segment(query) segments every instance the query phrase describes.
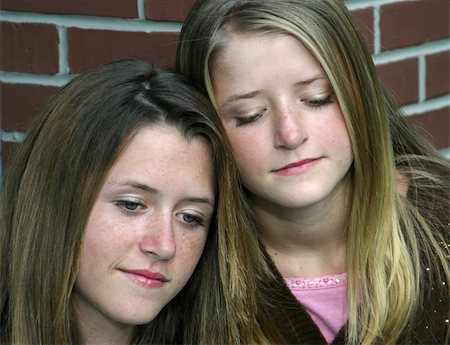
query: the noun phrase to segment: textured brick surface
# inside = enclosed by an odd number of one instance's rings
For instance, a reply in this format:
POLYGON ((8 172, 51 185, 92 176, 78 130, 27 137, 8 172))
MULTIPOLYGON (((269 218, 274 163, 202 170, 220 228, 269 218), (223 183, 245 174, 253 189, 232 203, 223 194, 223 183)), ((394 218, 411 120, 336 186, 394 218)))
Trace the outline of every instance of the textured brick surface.
POLYGON ((68 30, 69 52, 69 64, 72 73, 79 73, 86 70, 118 59, 131 58, 142 58, 160 66, 174 66, 178 33, 157 33, 125 32, 101 30, 86 30, 73 28, 68 30))
POLYGON ((17 24, 5 22, 0 22, 0 70, 7 71, 26 72, 40 74, 55 74, 59 71, 58 52, 58 46, 59 40, 56 27, 52 25, 42 24, 17 24))
POLYGON ((423 43, 428 41, 441 39, 449 37, 449 10, 450 2, 447 0, 421 0, 419 1, 404 1, 392 4, 388 4, 381 7, 380 27, 382 50, 399 48, 423 43))
POLYGON ((373 33, 374 31, 374 27, 373 8, 364 9, 352 11, 352 14, 357 22, 362 33, 367 43, 370 52, 373 53, 374 51, 374 37, 373 33))
POLYGON ((450 108, 448 107, 428 113, 412 116, 408 118, 423 132, 438 149, 450 147, 450 108))
POLYGON ((58 14, 88 15, 97 16, 106 16, 128 18, 134 18, 138 16, 137 5, 137 0, 2 0, 0 3, 0 9, 14 11, 34 12, 58 14))
POLYGON ((31 120, 42 108, 49 99, 51 95, 55 93, 58 89, 57 87, 25 84, 14 84, 0 83, 0 112, 2 116, 2 120, 1 125, 3 130, 8 131, 25 131, 31 120))
POLYGON ((403 60, 397 62, 376 66, 383 83, 387 89, 401 105, 405 105, 417 102, 418 100, 418 59, 414 58, 403 60))
POLYGON ((442 52, 442 53, 430 55, 426 57, 426 82, 427 98, 432 98, 444 95, 450 93, 450 51, 442 52))
POLYGON ((145 10, 146 18, 153 20, 175 21, 180 22, 184 21, 185 18, 190 9, 195 2, 195 0, 145 0, 145 10))

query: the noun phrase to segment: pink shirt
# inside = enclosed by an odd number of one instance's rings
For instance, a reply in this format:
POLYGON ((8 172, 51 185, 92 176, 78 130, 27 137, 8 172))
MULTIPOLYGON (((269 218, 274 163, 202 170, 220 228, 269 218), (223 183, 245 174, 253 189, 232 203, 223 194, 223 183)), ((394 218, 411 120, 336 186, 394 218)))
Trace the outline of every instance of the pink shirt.
POLYGON ((285 278, 285 281, 292 293, 302 305, 319 328, 327 342, 331 344, 337 334, 347 321, 348 317, 346 298, 346 291, 347 285, 346 274, 325 276, 314 278, 285 278))

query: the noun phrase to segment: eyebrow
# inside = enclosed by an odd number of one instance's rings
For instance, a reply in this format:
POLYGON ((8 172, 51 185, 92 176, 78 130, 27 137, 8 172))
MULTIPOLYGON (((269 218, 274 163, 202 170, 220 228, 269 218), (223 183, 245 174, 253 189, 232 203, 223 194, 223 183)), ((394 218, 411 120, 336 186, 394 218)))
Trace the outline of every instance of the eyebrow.
POLYGON ((196 197, 189 197, 183 200, 184 201, 185 201, 197 203, 202 203, 210 205, 212 207, 214 207, 215 204, 214 201, 208 198, 196 197))
POLYGON ((119 186, 128 186, 148 192, 154 194, 158 193, 157 189, 151 187, 145 184, 140 183, 135 181, 127 180, 126 180, 118 183, 119 186))
MULTIPOLYGON (((261 92, 260 90, 256 90, 251 92, 243 94, 238 94, 230 96, 221 106, 222 107, 223 107, 231 103, 244 99, 249 99, 254 97, 260 94, 261 92)), ((310 84, 318 80, 324 79, 327 80, 327 77, 323 75, 318 75, 306 80, 295 83, 295 86, 305 86, 310 84)))
MULTIPOLYGON (((158 194, 158 190, 145 184, 138 182, 130 180, 126 180, 118 183, 119 186, 129 186, 133 188, 139 189, 146 192, 154 194, 158 194)), ((212 207, 214 207, 215 203, 212 199, 205 197, 188 197, 182 200, 184 201, 208 204, 212 207)))
POLYGON ((304 81, 301 81, 295 84, 301 86, 308 85, 318 80, 327 80, 329 79, 325 76, 323 75, 320 75, 313 77, 304 81))
POLYGON ((261 91, 257 90, 258 91, 253 91, 249 93, 237 95, 233 95, 226 100, 222 105, 222 107, 226 105, 237 101, 243 99, 248 99, 252 98, 257 95, 261 93, 261 91))

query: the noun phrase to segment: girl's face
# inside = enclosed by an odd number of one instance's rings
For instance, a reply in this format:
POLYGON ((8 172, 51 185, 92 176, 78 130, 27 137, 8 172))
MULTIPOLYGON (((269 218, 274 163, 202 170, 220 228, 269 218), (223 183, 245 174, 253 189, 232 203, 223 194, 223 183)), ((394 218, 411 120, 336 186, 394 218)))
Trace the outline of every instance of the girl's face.
POLYGON ((201 137, 188 141, 173 127, 161 125, 140 129, 114 164, 97 198, 88 221, 80 259, 79 273, 77 278, 74 297, 75 308, 82 323, 104 332, 113 329, 131 332, 134 326, 147 323, 154 319, 160 311, 186 284, 198 262, 205 244, 214 207, 213 173, 208 147, 201 137))
POLYGON ((256 205, 269 205, 287 208, 303 208, 325 201, 334 195, 339 195, 353 160, 349 137, 344 119, 329 82, 320 65, 300 42, 292 36, 277 34, 239 34, 234 33, 225 47, 218 55, 211 65, 211 76, 214 96, 219 108, 219 113, 234 151, 243 184, 249 190, 256 205))

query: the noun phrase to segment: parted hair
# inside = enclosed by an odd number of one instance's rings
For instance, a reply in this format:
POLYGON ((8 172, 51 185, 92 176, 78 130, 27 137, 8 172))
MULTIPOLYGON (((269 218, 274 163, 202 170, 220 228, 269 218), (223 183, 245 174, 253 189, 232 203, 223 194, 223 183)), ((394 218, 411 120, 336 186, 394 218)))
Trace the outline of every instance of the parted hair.
POLYGON ((30 126, 25 139, 18 148, 6 171, 1 190, 0 212, 0 343, 25 344, 80 344, 84 342, 75 314, 72 302, 72 294, 77 276, 80 251, 86 226, 92 207, 110 169, 122 151, 140 128, 157 124, 175 126, 188 140, 201 135, 207 142, 215 175, 216 207, 204 251, 197 267, 187 285, 150 324, 137 326, 132 343, 174 344, 179 343, 208 343, 214 335, 227 341, 230 327, 222 322, 233 307, 227 300, 228 289, 235 289, 226 276, 228 261, 237 262, 233 250, 224 250, 224 243, 231 243, 237 248, 237 233, 248 227, 245 218, 234 213, 234 208, 245 209, 236 179, 236 169, 220 123, 210 114, 215 111, 209 100, 182 76, 171 70, 153 67, 143 60, 125 60, 106 65, 77 76, 57 93, 30 126), (214 326, 206 330, 211 321, 214 326))
MULTIPOLYGON (((448 238, 449 188, 449 164, 417 130, 405 118, 399 108, 386 92, 377 75, 370 53, 349 12, 341 0, 197 0, 181 29, 177 54, 177 70, 189 76, 215 103, 211 80, 211 73, 216 57, 227 45, 231 34, 284 34, 293 36, 305 46, 321 65, 331 84, 345 119, 351 142, 354 161, 351 170, 352 185, 350 213, 346 230, 347 238, 347 256, 349 321, 346 340, 352 344, 392 344, 402 337, 407 337, 414 331, 410 328, 420 311, 420 307, 427 294, 425 286, 442 289, 442 282, 449 282, 448 247, 444 235, 448 238), (407 197, 403 197, 398 190, 399 181, 409 185, 407 197)), ((252 337, 264 339, 269 343, 282 343, 280 336, 269 321, 265 328, 249 327, 256 333, 244 335, 243 343, 252 342, 252 337)), ((260 251, 252 254, 254 266, 258 267, 254 285, 262 285, 260 279, 271 279, 265 275, 267 263, 260 251)), ((261 324, 260 320, 271 320, 266 314, 261 294, 256 303, 254 323, 261 324)), ((243 280, 241 290, 250 289, 243 280)))

